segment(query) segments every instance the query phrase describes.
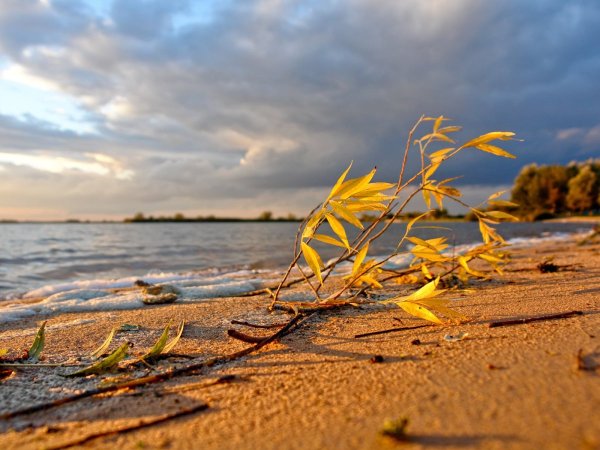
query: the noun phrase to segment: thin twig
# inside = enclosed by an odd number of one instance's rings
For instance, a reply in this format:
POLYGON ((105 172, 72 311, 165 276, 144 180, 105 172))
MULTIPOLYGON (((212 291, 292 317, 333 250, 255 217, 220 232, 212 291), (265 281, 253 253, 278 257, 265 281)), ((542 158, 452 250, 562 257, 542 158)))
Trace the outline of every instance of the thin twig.
POLYGON ((557 319, 568 318, 585 314, 581 311, 574 310, 572 311, 561 313, 549 315, 537 316, 518 319, 505 320, 499 321, 489 322, 489 328, 492 328, 504 326, 508 326, 525 324, 538 321, 555 320, 557 319))
POLYGON ((235 339, 248 343, 256 343, 261 342, 264 338, 265 337, 247 335, 247 334, 236 331, 238 330, 232 329, 228 329, 227 332, 228 336, 229 336, 235 339))
POLYGON ((406 327, 397 327, 389 329, 372 332, 360 334, 355 335, 354 338, 360 338, 372 336, 377 335, 397 332, 402 331, 411 330, 421 328, 434 326, 429 324, 423 324, 425 325, 421 325, 406 327))
POLYGON ((253 328, 268 329, 273 328, 277 328, 282 327, 286 325, 285 323, 280 323, 264 325, 251 323, 246 321, 235 320, 231 320, 230 323, 233 324, 242 325, 253 328))
POLYGON ((200 411, 206 410, 210 405, 203 403, 190 408, 185 408, 174 413, 166 414, 147 420, 141 420, 136 424, 110 430, 94 433, 60 445, 48 447, 43 447, 49 450, 60 450, 80 445, 102 437, 110 436, 118 434, 122 434, 137 430, 151 426, 184 416, 193 414, 200 411))

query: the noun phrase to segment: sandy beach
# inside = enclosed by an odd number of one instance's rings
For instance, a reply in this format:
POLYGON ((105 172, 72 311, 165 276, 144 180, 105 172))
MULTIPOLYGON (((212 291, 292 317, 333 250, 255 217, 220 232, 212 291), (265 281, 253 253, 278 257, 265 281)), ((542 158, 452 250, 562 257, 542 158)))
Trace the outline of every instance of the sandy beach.
MULTIPOLYGON (((0 421, 0 449, 55 449, 99 432, 117 429, 206 403, 203 411, 130 432, 92 439, 74 448, 165 449, 330 449, 422 448, 525 449, 600 449, 600 242, 579 245, 572 239, 512 250, 514 260, 501 278, 474 283, 470 292, 451 293, 457 310, 472 319, 460 325, 426 327, 356 339, 354 335, 396 327, 407 327, 425 324, 396 308, 377 306, 347 309, 311 316, 290 334, 248 356, 159 383, 85 399, 57 407, 0 421), (577 316, 490 329, 489 322, 566 312, 581 311, 577 316), (385 420, 408 419, 405 442, 381 434, 385 420), (536 265, 550 256, 561 270, 554 273, 540 273, 536 265), (464 339, 452 342, 444 336, 469 333, 464 339)), ((169 320, 187 322, 183 335, 174 351, 198 357, 193 360, 164 360, 152 371, 142 366, 135 373, 140 376, 246 348, 250 345, 228 337, 229 328, 261 337, 273 332, 231 324, 232 319, 268 324, 286 322, 290 314, 267 311, 267 297, 250 298, 224 298, 144 307, 136 310, 65 314, 29 318, 0 324, 0 348, 27 350, 41 321, 48 320, 43 363, 77 362, 100 344, 111 328, 125 323, 141 325, 141 331, 119 333, 117 343, 132 341, 134 355, 150 347, 169 320)), ((64 397, 96 387, 102 377, 64 378, 67 367, 21 369, 0 383, 0 414, 64 397)))

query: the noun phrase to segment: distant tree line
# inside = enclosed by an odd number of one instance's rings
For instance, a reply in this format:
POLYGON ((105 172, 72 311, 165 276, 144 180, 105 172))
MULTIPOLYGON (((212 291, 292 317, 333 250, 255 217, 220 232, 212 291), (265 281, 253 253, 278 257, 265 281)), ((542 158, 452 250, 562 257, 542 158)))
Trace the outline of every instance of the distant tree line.
POLYGON ((220 217, 214 215, 191 217, 187 217, 181 213, 177 213, 172 216, 147 216, 143 213, 139 212, 130 217, 124 219, 124 222, 129 223, 163 222, 268 222, 272 221, 287 222, 297 222, 302 220, 302 218, 298 218, 293 214, 289 213, 286 217, 275 217, 271 211, 265 211, 255 218, 220 217))
POLYGON ((559 215, 584 214, 590 214, 597 213, 600 208, 600 160, 590 160, 582 163, 576 162, 570 163, 566 166, 556 165, 540 165, 533 164, 523 167, 516 179, 513 187, 511 200, 520 205, 514 212, 527 219, 539 219, 548 218, 559 215))

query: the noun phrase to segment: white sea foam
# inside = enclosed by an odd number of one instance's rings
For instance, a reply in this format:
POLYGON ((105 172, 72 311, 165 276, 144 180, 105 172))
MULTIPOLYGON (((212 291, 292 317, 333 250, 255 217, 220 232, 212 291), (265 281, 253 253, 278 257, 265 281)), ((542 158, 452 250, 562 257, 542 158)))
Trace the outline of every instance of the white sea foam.
POLYGON ((102 279, 72 282, 46 286, 26 293, 23 298, 30 302, 13 302, 5 306, 0 306, 0 321, 11 321, 38 315, 48 315, 66 312, 82 312, 133 309, 144 307, 141 291, 137 290, 118 292, 118 289, 133 287, 135 281, 140 279, 148 283, 157 284, 168 284, 176 287, 180 292, 180 301, 190 301, 236 295, 262 287, 265 279, 270 277, 268 272, 244 270, 216 276, 208 276, 196 273, 177 274, 173 273, 152 274, 141 277, 131 277, 113 280, 102 279), (31 299, 41 299, 33 304, 31 299))

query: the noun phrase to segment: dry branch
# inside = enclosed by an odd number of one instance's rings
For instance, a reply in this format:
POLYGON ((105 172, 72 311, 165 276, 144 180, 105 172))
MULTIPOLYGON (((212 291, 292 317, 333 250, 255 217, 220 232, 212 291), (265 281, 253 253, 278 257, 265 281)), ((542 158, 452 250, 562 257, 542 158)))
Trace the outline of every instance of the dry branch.
POLYGON ((206 410, 210 405, 203 403, 190 408, 185 408, 174 413, 166 414, 147 420, 141 420, 136 424, 110 430, 91 434, 69 442, 55 446, 43 447, 48 450, 60 450, 84 444, 93 440, 103 437, 126 433, 151 426, 184 416, 193 414, 200 411, 206 410))

